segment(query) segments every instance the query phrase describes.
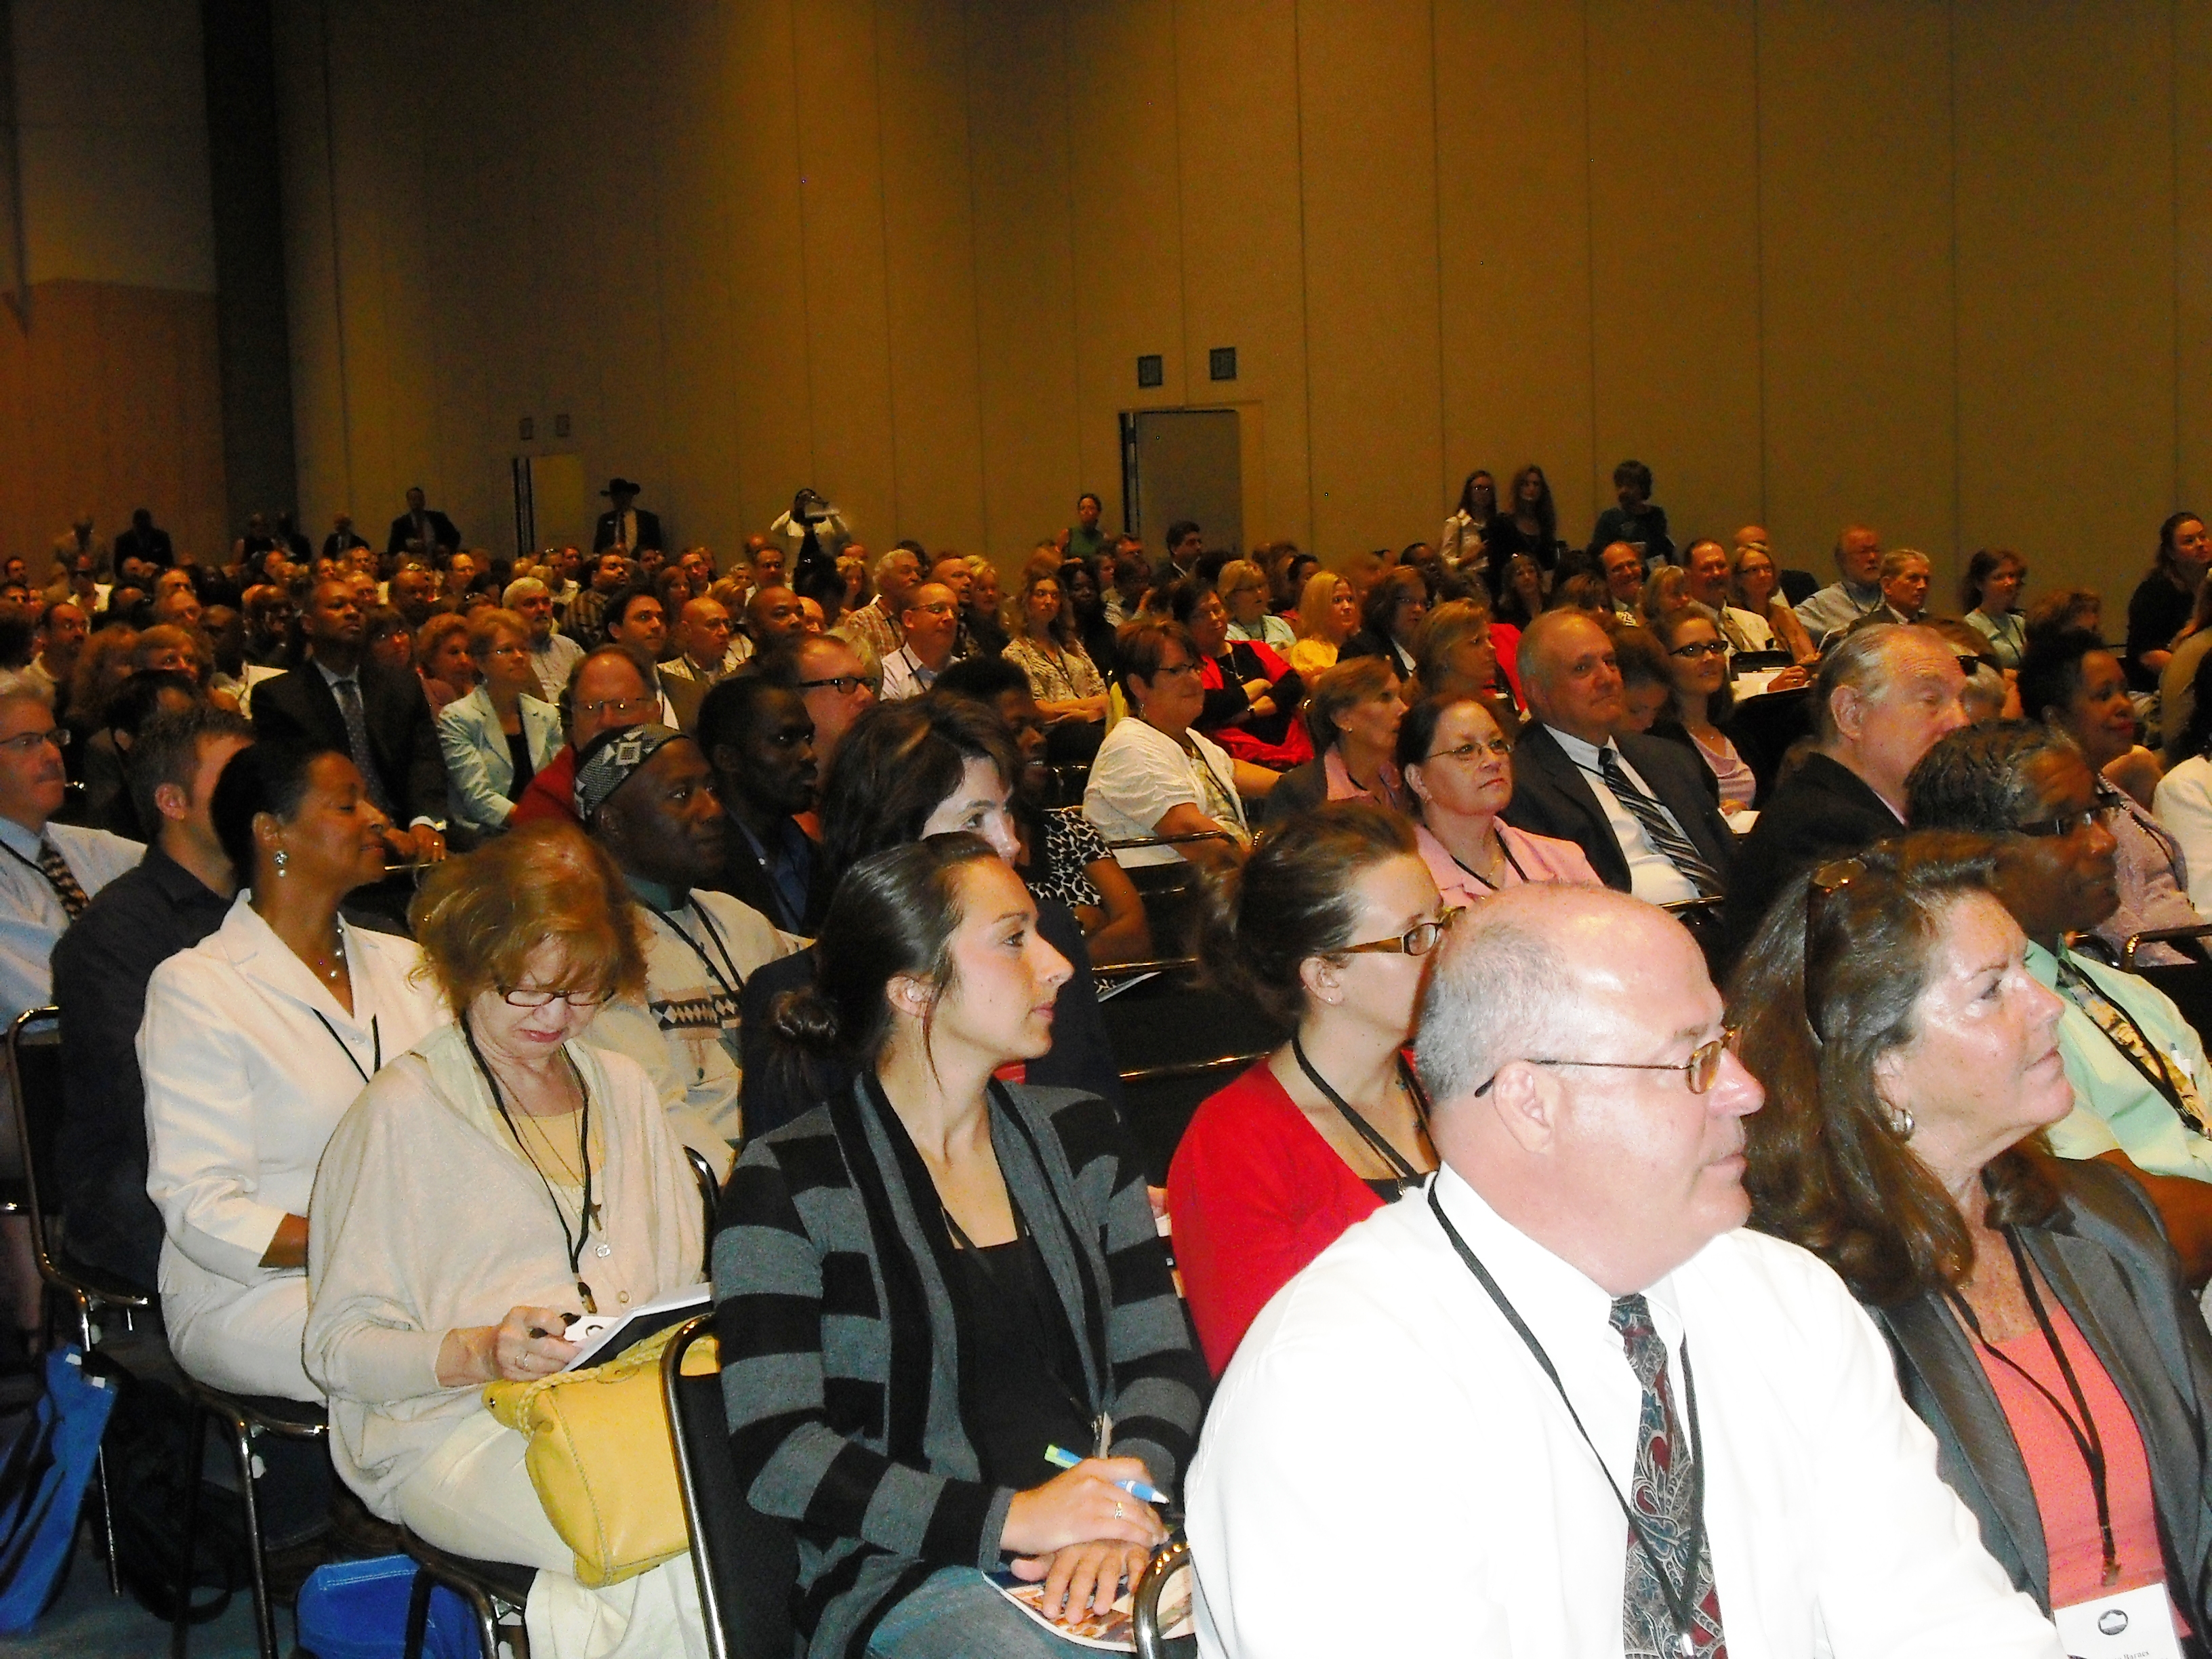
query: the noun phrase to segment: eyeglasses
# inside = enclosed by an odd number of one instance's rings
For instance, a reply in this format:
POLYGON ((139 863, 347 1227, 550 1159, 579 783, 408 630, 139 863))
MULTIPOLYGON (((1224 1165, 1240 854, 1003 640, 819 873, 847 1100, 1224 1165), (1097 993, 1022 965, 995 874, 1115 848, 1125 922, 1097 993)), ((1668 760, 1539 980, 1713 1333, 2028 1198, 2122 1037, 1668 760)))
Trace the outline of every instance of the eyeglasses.
POLYGON ((611 699, 583 704, 581 709, 587 714, 596 715, 611 714, 618 718, 639 715, 659 709, 659 700, 649 696, 633 698, 611 699))
POLYGON ((1686 644, 1673 647, 1669 653, 1673 656, 1687 659, 1712 657, 1723 657, 1728 653, 1729 647, 1723 641, 1712 641, 1686 644))
POLYGON ((1199 663, 1188 661, 1172 665, 1163 665, 1158 667, 1152 678, 1158 679, 1188 674, 1197 674, 1202 672, 1202 666, 1199 663))
POLYGON ((2110 804, 2101 804, 2094 807, 2014 826, 2016 833, 2036 837, 2063 837, 2097 824, 2108 824, 2120 808, 2110 804))
POLYGON ((43 731, 27 732, 0 742, 0 750, 8 750, 19 757, 27 758, 35 754, 42 745, 50 744, 57 750, 66 750, 72 736, 69 728, 58 726, 43 731))
POLYGON ((605 989, 592 993, 551 990, 532 988, 501 988, 502 999, 511 1006, 528 1010, 543 1009, 556 1001, 564 1002, 572 1010, 582 1011, 597 1008, 609 999, 605 989))
POLYGON ((1329 954, 1378 953, 1399 953, 1416 958, 1432 952, 1466 907, 1456 906, 1446 909, 1437 920, 1418 923, 1401 935, 1382 940, 1346 945, 1329 954))
POLYGON ((866 689, 873 694, 878 690, 878 682, 863 676, 840 676, 799 681, 796 689, 804 691, 817 689, 830 689, 839 696, 849 696, 860 690, 866 689))
POLYGON ((1511 756, 1513 745, 1501 736, 1489 740, 1474 741, 1431 753, 1427 759, 1431 763, 1441 759, 1466 761, 1473 758, 1479 753, 1486 752, 1494 758, 1505 759, 1511 756))
POLYGON ((1954 658, 1963 676, 1970 680, 1974 678, 1978 669, 1984 666, 2001 672, 1999 665, 1994 659, 1960 653, 1954 658))
MULTIPOLYGON (((1686 1061, 1679 1063, 1624 1062, 1549 1058, 1530 1059, 1522 1063, 1541 1066, 1576 1066, 1684 1073, 1689 1093, 1698 1096, 1709 1091, 1717 1079, 1723 1056, 1732 1047, 1737 1036, 1734 1028, 1726 1028, 1721 1036, 1695 1048, 1686 1061)), ((1489 1093, 1496 1080, 1495 1075, 1472 1091, 1478 1097, 1489 1093)))

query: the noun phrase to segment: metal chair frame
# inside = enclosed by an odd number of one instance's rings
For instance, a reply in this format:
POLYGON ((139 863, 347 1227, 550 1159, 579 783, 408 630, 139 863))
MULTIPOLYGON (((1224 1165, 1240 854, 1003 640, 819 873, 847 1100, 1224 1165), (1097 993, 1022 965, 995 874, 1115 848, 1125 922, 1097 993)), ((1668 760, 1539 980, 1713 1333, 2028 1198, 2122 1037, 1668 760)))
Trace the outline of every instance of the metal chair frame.
POLYGON ((683 1362, 693 1344, 712 1333, 712 1315, 698 1315, 684 1323, 664 1350, 661 1368, 664 1401, 669 1421, 675 1463, 710 1659, 730 1659, 718 1576, 710 1567, 706 1524, 700 1492, 690 1461, 678 1396, 683 1362))
MULTIPOLYGON (((252 1601, 258 1650, 263 1659, 280 1659, 272 1601, 268 1584, 262 1524, 254 1481, 252 1438, 257 1432, 302 1441, 327 1440, 327 1414, 321 1407, 295 1401, 258 1399, 230 1394, 200 1382, 187 1374, 184 1379, 196 1405, 194 1430, 191 1440, 188 1492, 184 1533, 185 1540, 196 1539, 207 1427, 211 1420, 220 1419, 229 1432, 230 1448, 239 1478, 248 1549, 252 1601)), ((171 1637, 172 1659, 184 1659, 191 1621, 192 1551, 186 1548, 181 1581, 177 1584, 171 1637)))
MULTIPOLYGON (((417 1568, 410 1590, 402 1659, 422 1659, 426 1636, 433 1588, 447 1587, 468 1604, 475 1619, 483 1659, 498 1659, 501 1647, 501 1626, 508 1626, 508 1645, 515 1659, 530 1659, 530 1645, 515 1584, 500 1582, 489 1564, 475 1562, 436 1548, 410 1531, 403 1531, 404 1547, 417 1568)), ((528 1573, 534 1581, 535 1569, 511 1568, 514 1574, 528 1573)))
POLYGON ((1194 1572, 1188 1540, 1177 1535, 1154 1552, 1135 1588, 1133 1597, 1132 1621, 1138 1659, 1179 1659, 1195 1650, 1195 1638, 1167 1638, 1160 1628, 1159 1605, 1166 1586, 1177 1572, 1188 1567, 1194 1572))
POLYGON ((2129 935, 2124 942, 2118 965, 2124 969, 2135 972, 2136 958, 2141 946, 2153 943, 2183 944, 2193 942, 2212 945, 2212 922, 2143 931, 2129 935))
MULTIPOLYGON (((23 1169, 23 1202, 20 1209, 26 1218, 37 1270, 43 1285, 66 1296, 74 1310, 79 1340, 88 1353, 94 1348, 94 1309, 120 1309, 127 1322, 133 1310, 149 1309, 152 1298, 118 1285, 98 1282, 61 1261, 50 1243, 32 1131, 30 1096, 26 1088, 20 1052, 32 1026, 58 1023, 60 1010, 51 1006, 27 1011, 9 1024, 6 1040, 6 1071, 15 1108, 16 1136, 23 1169)), ((95 1468, 110 1593, 120 1595, 121 1587, 116 1559, 110 1488, 103 1449, 96 1454, 95 1468)))

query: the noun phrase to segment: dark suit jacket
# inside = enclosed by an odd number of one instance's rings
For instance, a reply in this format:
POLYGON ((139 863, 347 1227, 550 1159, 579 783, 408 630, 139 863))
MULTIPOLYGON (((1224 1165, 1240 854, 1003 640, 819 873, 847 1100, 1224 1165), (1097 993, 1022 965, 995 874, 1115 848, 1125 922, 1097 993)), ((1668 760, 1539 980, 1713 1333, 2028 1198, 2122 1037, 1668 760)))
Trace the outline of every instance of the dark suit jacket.
POLYGON ((335 558, 354 548, 369 546, 368 542, 356 532, 349 532, 342 538, 337 532, 334 532, 325 536, 322 546, 323 556, 335 558))
POLYGON ((1905 830, 1897 817, 1873 790, 1848 769, 1823 754, 1811 752, 1775 789, 1744 842, 1731 891, 1729 936, 1740 943, 1747 943, 1776 896, 1798 873, 1830 859, 1846 857, 1905 830))
MULTIPOLYGON (((418 817, 443 822, 447 811, 447 776, 434 720, 421 684, 410 672, 388 670, 364 659, 360 672, 364 713, 373 756, 396 819, 402 828, 418 817)), ((251 707, 257 735, 266 741, 306 742, 350 753, 345 724, 336 696, 312 661, 256 685, 251 707)))
POLYGON ((739 825, 726 813, 726 858, 720 878, 707 885, 736 897, 787 932, 811 937, 817 933, 835 889, 827 878, 827 860, 818 845, 813 848, 805 912, 796 917, 788 914, 779 890, 739 825))
MULTIPOLYGON (((1503 817, 1521 830, 1572 842, 1583 849, 1598 877, 1609 887, 1626 892, 1632 886, 1627 860, 1587 779, 1545 726, 1534 720, 1523 728, 1515 746, 1515 791, 1503 817)), ((1693 750, 1661 739, 1632 733, 1616 744, 1626 763, 1643 778, 1732 893, 1736 840, 1719 811, 1715 780, 1693 750)))
MULTIPOLYGON (((426 510, 425 516, 434 547, 453 550, 459 548, 461 539, 457 528, 446 514, 437 510, 426 510)), ((403 554, 413 535, 414 524, 411 514, 403 514, 392 520, 389 532, 386 551, 392 555, 403 554)))
POLYGON ((143 558, 165 570, 174 563, 173 539, 169 532, 157 526, 150 527, 143 538, 134 526, 127 528, 116 537, 112 548, 113 568, 119 569, 123 560, 133 556, 143 558))
MULTIPOLYGON (((636 520, 636 538, 632 549, 664 549, 660 523, 657 514, 642 508, 633 508, 636 520)), ((603 551, 615 544, 617 538, 617 513, 611 509, 598 516, 592 544, 594 552, 603 551)))
MULTIPOLYGON (((2121 1171, 2093 1162, 2059 1165, 2067 1206, 2050 1227, 2021 1229, 2022 1246, 2099 1358, 2130 1408, 2147 1453, 2170 1595, 2199 1633, 2212 1626, 2212 1497, 2208 1497, 2207 1432, 2212 1432, 2212 1334, 2185 1288, 2155 1210, 2141 1188, 2121 1171)), ((1896 1307, 1871 1310, 1892 1345, 1905 1398, 1937 1437, 1940 1473, 1978 1519, 1983 1543, 2019 1587, 2050 1611, 2049 1562, 2039 1512, 2019 1447, 1969 1336, 1941 1297, 1926 1295, 1896 1307)))

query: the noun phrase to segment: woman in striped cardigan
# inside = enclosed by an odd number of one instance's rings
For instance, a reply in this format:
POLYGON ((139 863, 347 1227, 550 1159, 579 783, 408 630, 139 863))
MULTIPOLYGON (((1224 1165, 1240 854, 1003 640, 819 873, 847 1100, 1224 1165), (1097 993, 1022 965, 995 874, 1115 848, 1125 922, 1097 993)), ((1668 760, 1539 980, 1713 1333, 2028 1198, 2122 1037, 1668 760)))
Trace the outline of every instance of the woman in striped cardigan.
POLYGON ((1035 931, 1036 909, 1015 873, 979 836, 946 834, 880 853, 857 864, 842 880, 817 940, 817 982, 778 1000, 775 1030, 795 1047, 841 1049, 857 1063, 852 1088, 748 1146, 725 1191, 713 1261, 725 1391, 735 1464, 756 1508, 793 1522, 800 1553, 799 1615, 813 1656, 1061 1656, 1078 1650, 1009 1606, 981 1576, 1002 1566, 1044 1585, 1047 1610, 1066 1618, 1108 1606, 1164 1534, 1158 1516, 1121 1483, 1173 1489, 1194 1444, 1205 1378, 1153 1225, 1143 1176, 1109 1109, 1087 1096, 994 1081, 994 1073, 1049 1048, 1053 998, 1069 966, 1035 931), (1045 1460, 1048 1444, 1092 1454, 1062 1473, 1045 1460))

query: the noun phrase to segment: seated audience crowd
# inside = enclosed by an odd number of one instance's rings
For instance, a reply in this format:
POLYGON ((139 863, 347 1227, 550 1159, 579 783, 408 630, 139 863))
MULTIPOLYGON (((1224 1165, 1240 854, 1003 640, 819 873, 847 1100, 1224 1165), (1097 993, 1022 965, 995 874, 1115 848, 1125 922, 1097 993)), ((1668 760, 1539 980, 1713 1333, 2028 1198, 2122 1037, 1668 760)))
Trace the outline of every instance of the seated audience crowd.
MULTIPOLYGON (((1216 550, 1185 520, 1155 548, 1102 531, 1097 496, 1014 563, 906 541, 874 554, 811 492, 733 556, 671 547, 634 482, 613 479, 591 547, 494 556, 412 490, 380 552, 341 514, 319 553, 279 514, 204 566, 142 512, 111 546, 85 514, 41 570, 9 561, 0 624, 0 1012, 60 1008, 59 1099, 9 1103, 52 1136, 43 1218, 59 1259, 142 1295, 178 1366, 204 1388, 324 1407, 329 1439, 256 1444, 264 1542, 321 1559, 379 1536, 536 1571, 522 1615, 533 1650, 571 1659, 709 1650, 690 1558, 601 1583, 563 1540, 498 1388, 558 1376, 575 1321, 677 1299, 712 1313, 727 1432, 714 1478, 796 1552, 787 1611, 808 1655, 1066 1656, 1184 1530, 1200 1652, 1248 1659, 1329 1654, 2056 1656, 2125 1620, 2153 1655, 2212 1651, 2212 1331, 2197 1298, 2212 1276, 2212 536, 2191 512, 2166 520, 2114 645, 2087 589, 2024 601, 2021 553, 1975 551, 1946 618, 1928 556, 1844 526, 1827 583, 1785 564, 1765 528, 1686 534, 1632 459, 1585 544, 1570 543, 1541 468, 1470 474, 1437 540, 1322 561, 1288 543, 1216 550), (1243 1021, 1270 1036, 1149 1072, 1115 1047, 1144 1024, 1243 1021)), ((23 1218, 6 1216, 0 1369, 21 1368, 53 1328, 23 1218)))

